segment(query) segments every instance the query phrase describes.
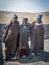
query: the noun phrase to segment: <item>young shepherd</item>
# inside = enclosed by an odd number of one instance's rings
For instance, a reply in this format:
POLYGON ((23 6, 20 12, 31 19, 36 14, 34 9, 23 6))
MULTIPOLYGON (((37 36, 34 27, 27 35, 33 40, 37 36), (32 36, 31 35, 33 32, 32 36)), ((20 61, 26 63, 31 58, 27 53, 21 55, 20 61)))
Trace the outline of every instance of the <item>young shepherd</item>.
POLYGON ((20 34, 20 40, 19 38, 20 44, 19 42, 20 46, 19 44, 20 48, 19 46, 20 53, 20 56, 27 55, 28 55, 29 45, 28 44, 30 32, 28 20, 29 19, 25 18, 24 17, 22 25, 20 27, 20 32, 19 30, 20 34))
POLYGON ((18 35, 19 29, 19 21, 17 21, 18 17, 15 13, 14 16, 12 20, 9 25, 8 24, 5 28, 6 33, 5 31, 3 41, 5 44, 6 50, 5 51, 6 55, 6 59, 4 60, 10 60, 12 56, 13 57, 15 55, 15 51, 17 46, 18 35))
POLYGON ((36 34, 36 38, 37 50, 44 50, 44 29, 43 24, 41 19, 42 17, 42 15, 38 15, 37 18, 35 25, 36 34))
POLYGON ((32 26, 31 29, 31 42, 32 46, 32 50, 37 56, 37 52, 41 50, 44 50, 44 29, 43 24, 41 19, 42 17, 42 15, 38 15, 37 18, 37 20, 33 23, 30 25, 32 26))

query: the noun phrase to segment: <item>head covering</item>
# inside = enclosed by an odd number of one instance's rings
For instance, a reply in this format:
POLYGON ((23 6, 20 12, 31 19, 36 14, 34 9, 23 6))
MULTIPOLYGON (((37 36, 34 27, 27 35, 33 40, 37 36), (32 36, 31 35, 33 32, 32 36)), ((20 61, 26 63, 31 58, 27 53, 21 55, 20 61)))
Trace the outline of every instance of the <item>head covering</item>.
POLYGON ((15 14, 14 13, 13 19, 18 19, 18 16, 15 14))
POLYGON ((22 19, 28 21, 28 18, 27 18, 22 19))
POLYGON ((38 14, 36 18, 41 20, 42 16, 42 14, 39 14, 39 16, 38 14))

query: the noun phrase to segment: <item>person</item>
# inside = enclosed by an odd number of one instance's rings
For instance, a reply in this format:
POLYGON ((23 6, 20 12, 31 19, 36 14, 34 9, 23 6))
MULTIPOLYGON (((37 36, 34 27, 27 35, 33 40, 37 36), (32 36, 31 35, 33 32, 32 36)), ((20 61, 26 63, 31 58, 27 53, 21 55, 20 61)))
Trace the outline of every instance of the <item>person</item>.
POLYGON ((17 21, 18 17, 15 13, 13 17, 13 18, 10 22, 10 24, 5 27, 5 31, 6 31, 4 35, 4 38, 3 39, 5 44, 5 48, 6 58, 5 59, 6 61, 11 59, 11 57, 14 57, 16 52, 17 46, 17 41, 18 43, 17 39, 18 41, 19 28, 19 21, 17 21))
POLYGON ((28 51, 29 53, 28 49, 29 51, 29 44, 28 44, 30 32, 28 20, 28 18, 24 18, 23 21, 22 25, 20 27, 20 40, 19 38, 20 44, 19 42, 20 46, 19 44, 20 52, 20 56, 27 55, 28 57, 28 51))
POLYGON ((39 14, 37 17, 35 25, 35 48, 36 46, 35 50, 36 48, 36 53, 40 51, 44 50, 44 29, 42 21, 42 14, 39 14))
POLYGON ((40 50, 44 50, 44 29, 43 24, 41 18, 42 20, 42 15, 40 15, 42 14, 38 15, 36 21, 32 22, 31 25, 31 43, 32 53, 33 51, 35 55, 39 55, 36 53, 40 50), (41 31, 42 31, 42 32, 41 33, 41 31))

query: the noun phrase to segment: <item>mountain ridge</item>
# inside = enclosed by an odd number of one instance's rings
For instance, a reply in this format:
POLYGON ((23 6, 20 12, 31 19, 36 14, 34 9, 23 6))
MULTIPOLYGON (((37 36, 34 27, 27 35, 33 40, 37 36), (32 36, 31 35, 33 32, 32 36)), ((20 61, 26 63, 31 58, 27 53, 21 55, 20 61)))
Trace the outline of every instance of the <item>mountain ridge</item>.
POLYGON ((27 17, 30 23, 36 20, 36 16, 39 14, 43 14, 43 18, 42 19, 43 23, 49 23, 49 12, 45 12, 35 13, 23 12, 18 12, 6 11, 0 11, 0 24, 3 23, 9 23, 12 18, 14 14, 18 15, 18 19, 21 25, 22 21, 22 19, 25 17, 27 17))

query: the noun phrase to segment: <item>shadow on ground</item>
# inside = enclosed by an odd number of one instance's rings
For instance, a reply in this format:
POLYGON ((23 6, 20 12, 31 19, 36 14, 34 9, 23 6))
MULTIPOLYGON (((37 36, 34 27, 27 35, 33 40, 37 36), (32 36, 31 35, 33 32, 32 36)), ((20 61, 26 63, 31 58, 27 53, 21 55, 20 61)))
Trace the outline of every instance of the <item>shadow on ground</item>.
POLYGON ((17 61, 21 63, 32 63, 41 61, 48 62, 49 62, 49 52, 47 52, 43 51, 39 53, 38 56, 34 55, 33 54, 31 58, 26 57, 24 58, 20 58, 16 60, 12 60, 15 61, 17 61))

